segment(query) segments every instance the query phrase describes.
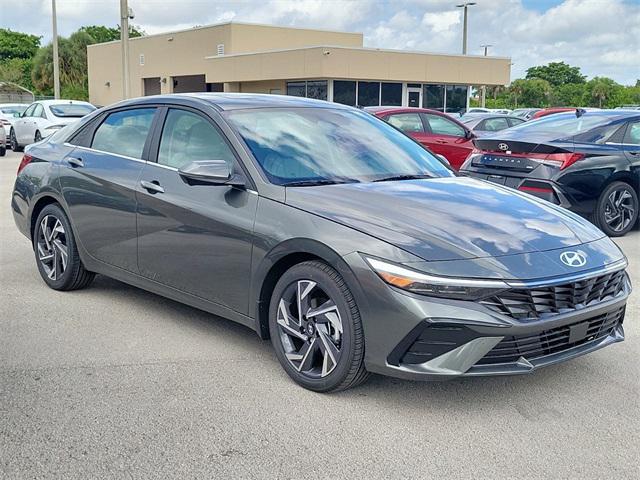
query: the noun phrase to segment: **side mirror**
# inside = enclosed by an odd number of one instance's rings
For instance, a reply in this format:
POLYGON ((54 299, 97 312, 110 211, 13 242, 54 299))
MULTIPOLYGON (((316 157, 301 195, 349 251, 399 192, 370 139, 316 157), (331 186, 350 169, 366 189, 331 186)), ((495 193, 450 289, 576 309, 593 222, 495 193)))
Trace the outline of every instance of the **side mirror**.
POLYGON ((226 161, 222 160, 203 160, 189 163, 178 170, 180 175, 191 183, 202 184, 239 186, 244 186, 245 182, 242 175, 234 175, 230 167, 226 161))
POLYGON ((14 118, 19 118, 23 115, 22 114, 18 112, 14 112, 13 115, 14 118))
POLYGON ((470 139, 471 139, 475 138, 475 134, 470 130, 466 130, 465 133, 465 138, 470 139))

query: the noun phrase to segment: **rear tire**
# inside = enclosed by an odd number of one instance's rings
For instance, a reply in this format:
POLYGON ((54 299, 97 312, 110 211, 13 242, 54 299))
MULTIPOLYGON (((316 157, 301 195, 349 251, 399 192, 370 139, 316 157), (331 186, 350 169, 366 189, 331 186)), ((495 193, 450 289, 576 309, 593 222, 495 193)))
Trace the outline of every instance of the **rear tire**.
POLYGON ((6 148, 7 147, 3 146, 1 147, 0 148, 0 157, 2 157, 6 155, 6 148))
POLYGON ((36 261, 41 277, 49 287, 56 290, 67 291, 85 288, 93 281, 95 274, 86 270, 80 259, 71 225, 65 213, 59 205, 52 204, 45 207, 39 214, 35 224, 33 241, 36 261))
POLYGON ((307 261, 294 266, 284 273, 277 283, 271 298, 269 313, 269 328, 271 338, 278 360, 289 376, 302 387, 317 392, 333 392, 353 387, 365 381, 369 375, 364 366, 364 337, 360 315, 355 301, 348 287, 338 272, 327 264, 319 261, 307 261))
POLYGON ((36 131, 34 137, 34 143, 36 143, 42 140, 42 137, 40 132, 38 131, 36 131))
POLYGON ((617 181, 610 184, 601 194, 598 200, 593 216, 594 223, 605 233, 611 237, 618 237, 626 235, 635 225, 638 219, 639 203, 637 194, 633 187, 625 182, 617 181))

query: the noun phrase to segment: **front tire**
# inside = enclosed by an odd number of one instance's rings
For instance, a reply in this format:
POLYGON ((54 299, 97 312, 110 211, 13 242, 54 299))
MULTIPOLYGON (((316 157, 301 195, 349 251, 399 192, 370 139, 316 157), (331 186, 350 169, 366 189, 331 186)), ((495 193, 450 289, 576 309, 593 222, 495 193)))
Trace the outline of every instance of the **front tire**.
POLYGON ((85 288, 93 281, 95 274, 86 270, 80 259, 70 222, 61 207, 56 204, 52 204, 45 207, 39 214, 35 224, 33 241, 36 261, 41 277, 50 288, 63 291, 75 290, 85 288))
POLYGON ((42 137, 40 131, 36 131, 34 137, 34 143, 36 143, 42 140, 42 137))
POLYGON ((15 152, 20 152, 24 149, 18 144, 17 138, 14 129, 10 129, 10 139, 11 149, 15 152))
POLYGON ((277 283, 271 298, 269 313, 269 326, 271 339, 278 359, 286 372, 295 382, 307 389, 318 392, 327 392, 343 390, 354 386, 364 381, 369 376, 364 366, 364 337, 360 315, 355 300, 344 280, 336 270, 321 261, 307 261, 294 266, 284 273, 277 283))
POLYGON ((6 148, 5 146, 1 146, 0 149, 0 157, 2 157, 6 155, 6 148))
POLYGON ((623 236, 629 232, 635 225, 638 219, 639 203, 637 194, 632 186, 625 182, 616 181, 610 184, 602 193, 599 198, 594 214, 594 223, 605 233, 611 237, 618 237, 623 236))

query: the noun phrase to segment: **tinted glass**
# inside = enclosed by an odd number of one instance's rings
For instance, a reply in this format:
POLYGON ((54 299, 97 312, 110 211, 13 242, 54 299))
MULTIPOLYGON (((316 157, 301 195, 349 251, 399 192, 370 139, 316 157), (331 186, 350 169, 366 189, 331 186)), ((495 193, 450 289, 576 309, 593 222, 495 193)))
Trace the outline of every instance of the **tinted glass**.
POLYGON ((405 113, 403 114, 399 114, 391 115, 387 120, 390 124, 401 130, 405 132, 412 133, 424 133, 424 127, 421 119, 419 114, 415 113, 405 113))
POLYGON ((211 123, 199 115, 184 110, 170 109, 167 115, 162 133, 157 163, 179 169, 192 161, 209 160, 224 160, 231 165, 234 157, 229 147, 220 133, 211 123))
POLYGON ((467 87, 459 85, 446 85, 446 112, 454 113, 463 111, 466 109, 467 97, 467 87))
POLYGON ((507 118, 489 118, 480 123, 479 130, 488 131, 497 131, 505 129, 510 127, 507 118))
POLYGON ((423 98, 423 108, 428 108, 437 110, 442 111, 444 110, 444 94, 445 90, 444 85, 424 85, 423 98))
POLYGON ((435 134, 446 135, 460 136, 461 137, 465 135, 465 132, 463 128, 455 123, 441 116, 432 114, 423 114, 428 123, 430 127, 431 132, 435 134))
POLYGON ((333 83, 333 100, 334 102, 352 106, 356 105, 356 81, 343 81, 335 80, 333 83))
POLYGON ((538 134, 543 133, 548 134, 552 134, 557 138, 562 138, 579 134, 600 126, 603 126, 611 122, 611 118, 607 116, 585 114, 580 117, 576 117, 575 113, 559 113, 552 115, 545 116, 535 120, 523 123, 512 128, 512 131, 527 134, 538 134))
POLYGON ((22 115, 24 117, 28 117, 32 116, 36 106, 36 104, 32 104, 26 109, 22 115))
POLYGON ((358 111, 321 108, 292 108, 288 109, 260 109, 231 111, 225 115, 245 141, 268 178, 271 182, 283 185, 303 181, 368 181, 395 175, 453 176, 452 172, 427 151, 408 137, 370 114, 358 111))
POLYGON ((302 97, 306 97, 306 89, 305 82, 287 82, 287 95, 302 97))
POLYGON ((358 82, 358 106, 366 107, 367 106, 379 106, 380 82, 358 82))
POLYGON ((640 145, 640 121, 636 121, 629 124, 625 136, 624 143, 636 145, 640 145))
POLYGON ((402 84, 398 83, 381 83, 381 105, 390 106, 402 106, 402 84))
POLYGON ((90 113, 97 108, 91 105, 81 104, 59 104, 57 105, 50 105, 49 108, 54 115, 58 117, 82 117, 90 113))
POLYGON ((307 81, 307 97, 309 98, 321 100, 327 100, 327 83, 326 79, 321 81, 307 81))
POLYGON ((508 120, 510 124, 510 126, 520 125, 520 124, 524 123, 525 120, 520 118, 509 118, 508 120))
POLYGON ((155 108, 127 110, 110 114, 98 128, 95 133, 91 147, 98 150, 139 159, 142 158, 142 154, 146 140, 153 118, 155 112, 155 108))
POLYGON ((36 117, 45 118, 45 115, 43 106, 40 104, 36 104, 35 108, 32 114, 33 117, 36 117))

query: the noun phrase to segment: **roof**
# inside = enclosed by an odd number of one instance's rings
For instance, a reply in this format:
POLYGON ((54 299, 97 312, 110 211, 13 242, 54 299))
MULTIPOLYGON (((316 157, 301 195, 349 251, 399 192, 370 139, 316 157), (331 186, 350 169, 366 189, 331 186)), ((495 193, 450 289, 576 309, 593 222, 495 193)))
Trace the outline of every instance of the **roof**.
POLYGON ((337 103, 300 97, 283 95, 267 94, 237 93, 187 93, 149 96, 126 100, 117 104, 118 105, 141 104, 163 102, 174 102, 181 99, 190 100, 201 100, 213 106, 219 110, 224 111, 243 109, 265 108, 300 107, 307 107, 341 109, 351 109, 351 107, 337 103))
POLYGON ((91 105, 89 102, 77 100, 65 99, 59 99, 55 100, 38 100, 32 103, 39 103, 45 106, 53 105, 68 104, 74 104, 91 105))

